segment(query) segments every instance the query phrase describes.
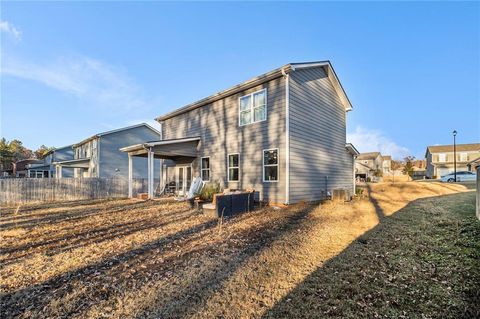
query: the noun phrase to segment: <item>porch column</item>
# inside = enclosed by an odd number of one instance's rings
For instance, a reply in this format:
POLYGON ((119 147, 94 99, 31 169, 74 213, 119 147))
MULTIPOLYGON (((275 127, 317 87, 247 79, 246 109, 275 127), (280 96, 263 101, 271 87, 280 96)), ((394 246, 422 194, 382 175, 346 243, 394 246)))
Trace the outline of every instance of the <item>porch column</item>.
POLYGON ((159 166, 160 164, 159 171, 159 179, 160 191, 164 190, 163 189, 163 160, 161 159, 159 159, 159 166))
POLYGON ((62 166, 58 165, 56 167, 57 172, 56 173, 57 178, 62 178, 62 166))
POLYGON ((132 186, 133 180, 133 173, 132 160, 132 156, 129 152, 128 155, 128 197, 131 198, 133 197, 133 184, 132 186))
POLYGON ((154 193, 153 186, 154 169, 153 154, 151 148, 148 151, 148 197, 149 199, 153 199, 153 191, 154 193))

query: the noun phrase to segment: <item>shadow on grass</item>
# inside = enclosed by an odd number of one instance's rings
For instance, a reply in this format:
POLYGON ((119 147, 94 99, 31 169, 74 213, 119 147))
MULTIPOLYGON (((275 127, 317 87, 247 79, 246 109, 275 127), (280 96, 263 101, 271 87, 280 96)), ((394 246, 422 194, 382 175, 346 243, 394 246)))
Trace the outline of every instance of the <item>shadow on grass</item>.
POLYGON ((21 214, 17 218, 22 220, 15 221, 15 217, 10 217, 11 222, 0 224, 0 230, 7 230, 20 227, 26 229, 30 229, 38 226, 44 224, 60 223, 66 221, 77 221, 85 219, 91 216, 96 216, 102 213, 112 214, 125 211, 126 210, 142 207, 146 207, 144 202, 128 202, 130 203, 123 202, 106 208, 101 206, 97 207, 89 207, 88 209, 84 209, 80 211, 72 211, 68 209, 45 214, 43 214, 35 218, 22 219, 21 214))
POLYGON ((45 253, 50 256, 64 252, 73 249, 95 244, 99 244, 108 240, 121 238, 138 232, 167 226, 171 224, 183 221, 197 214, 190 209, 182 211, 176 211, 162 215, 159 220, 159 216, 154 216, 155 218, 137 220, 137 221, 122 223, 115 223, 106 227, 102 227, 91 230, 79 232, 73 232, 68 235, 49 240, 39 241, 34 243, 2 249, 0 255, 9 254, 20 252, 20 254, 12 257, 1 260, 3 266, 18 262, 28 257, 33 253, 45 253))
MULTIPOLYGON (((23 316, 33 309, 42 317, 56 316, 46 310, 53 300, 69 300, 62 312, 66 317, 85 312, 99 302, 106 300, 125 290, 138 289, 154 278, 161 280, 159 276, 174 272, 178 276, 194 256, 214 254, 217 249, 216 245, 202 245, 202 241, 208 241, 208 237, 214 235, 214 227, 218 225, 218 220, 209 220, 175 233, 145 244, 140 247, 76 270, 61 274, 44 282, 0 296, 0 317, 23 316), (115 289, 106 291, 102 288, 111 284, 113 278, 115 278, 115 289), (176 247, 192 247, 179 252, 176 247)), ((214 269, 197 279, 187 279, 187 285, 180 287, 175 295, 169 296, 167 301, 155 308, 170 317, 180 317, 191 311, 196 305, 191 299, 205 298, 215 290, 208 289, 218 285, 241 265, 241 261, 246 259, 265 248, 279 236, 293 230, 297 222, 310 213, 314 207, 309 207, 303 211, 283 219, 279 224, 264 223, 253 231, 249 229, 243 230, 233 235, 245 240, 230 254, 221 256, 228 259, 226 265, 221 269, 214 269)), ((250 213, 233 218, 227 223, 236 223, 249 218, 255 218, 255 213, 250 213)), ((261 214, 266 212, 255 212, 261 214)))
POLYGON ((480 227, 474 213, 474 193, 469 192, 415 200, 391 216, 384 217, 378 203, 372 202, 378 210, 377 215, 382 216, 381 223, 356 240, 338 255, 327 262, 310 275, 286 296, 275 304, 263 317, 268 318, 308 318, 339 317, 343 318, 374 317, 407 317, 480 318, 480 310, 478 304, 480 297, 480 245, 477 240, 480 236, 480 227))

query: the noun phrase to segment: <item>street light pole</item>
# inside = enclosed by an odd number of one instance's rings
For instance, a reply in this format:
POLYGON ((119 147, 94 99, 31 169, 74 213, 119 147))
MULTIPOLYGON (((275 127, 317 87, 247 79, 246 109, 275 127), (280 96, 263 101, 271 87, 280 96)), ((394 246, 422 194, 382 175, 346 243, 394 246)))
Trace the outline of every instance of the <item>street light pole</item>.
POLYGON ((453 133, 454 145, 454 181, 457 182, 457 178, 456 165, 456 139, 457 131, 455 130, 451 133, 453 133))

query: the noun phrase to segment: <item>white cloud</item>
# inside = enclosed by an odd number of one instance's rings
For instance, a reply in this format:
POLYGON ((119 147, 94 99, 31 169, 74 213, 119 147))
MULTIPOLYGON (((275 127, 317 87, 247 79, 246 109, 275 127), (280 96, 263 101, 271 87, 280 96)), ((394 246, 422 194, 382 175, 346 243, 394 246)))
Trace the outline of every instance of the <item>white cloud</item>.
POLYGON ((395 159, 402 159, 407 156, 411 154, 408 148, 399 145, 393 141, 382 132, 378 130, 374 130, 368 129, 361 127, 356 127, 355 132, 347 134, 347 141, 352 144, 361 152, 380 151, 382 155, 391 155, 395 159))
POLYGON ((12 58, 5 55, 2 74, 30 80, 38 82, 55 89, 69 94, 86 101, 94 107, 101 107, 113 110, 122 111, 141 110, 149 106, 140 88, 126 75, 120 70, 112 66, 97 60, 83 56, 75 56, 61 57, 51 62, 41 62, 41 63, 12 58))
POLYGON ((22 35, 20 30, 7 21, 0 21, 0 32, 3 32, 12 36, 18 41, 21 40, 21 35, 22 35))

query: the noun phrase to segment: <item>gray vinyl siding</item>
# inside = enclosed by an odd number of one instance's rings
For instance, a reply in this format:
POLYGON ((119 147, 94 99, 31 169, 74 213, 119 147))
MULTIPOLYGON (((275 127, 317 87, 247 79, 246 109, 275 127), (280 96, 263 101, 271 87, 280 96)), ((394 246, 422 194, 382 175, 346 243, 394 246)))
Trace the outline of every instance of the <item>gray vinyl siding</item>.
POLYGON ((200 175, 200 157, 210 157, 210 181, 219 183, 221 187, 235 189, 253 188, 259 192, 262 199, 282 204, 286 199, 285 173, 286 169, 285 154, 285 113, 285 78, 280 77, 253 88, 179 115, 164 121, 162 125, 162 132, 164 139, 172 139, 186 137, 201 136, 198 157, 192 164, 194 178, 200 175), (267 120, 239 127, 239 97, 265 88, 267 89, 267 120), (279 148, 279 182, 263 182, 263 149, 279 148), (227 154, 240 153, 239 182, 227 182, 227 154))
MULTIPOLYGON (((53 157, 53 161, 59 162, 60 161, 72 160, 74 157, 74 152, 72 146, 67 146, 69 147, 65 147, 57 149, 52 153, 53 157)), ((69 168, 63 167, 62 170, 62 177, 66 177, 65 178, 74 176, 74 172, 73 168, 69 168)), ((53 165, 51 168, 52 173, 55 173, 55 168, 53 165)))
MULTIPOLYGON (((127 153, 119 151, 120 148, 149 141, 160 140, 160 135, 146 126, 141 126, 104 135, 99 138, 99 150, 98 163, 99 177, 111 177, 128 178, 128 157, 127 153)), ((133 157, 133 178, 147 178, 147 158, 133 157)), ((157 158, 154 162, 155 169, 154 178, 160 178, 160 162, 157 158)))
POLYGON ((333 189, 345 189, 353 193, 353 166, 352 157, 345 148, 346 138, 346 115, 345 108, 342 104, 323 68, 319 67, 294 71, 290 76, 290 100, 289 104, 290 134, 290 202, 293 203, 304 200, 311 201, 323 199, 327 191, 332 192, 333 189))
POLYGON ((432 154, 428 151, 427 150, 426 163, 426 176, 429 178, 433 178, 434 174, 435 176, 434 167, 432 163, 433 159, 433 158, 432 154))

